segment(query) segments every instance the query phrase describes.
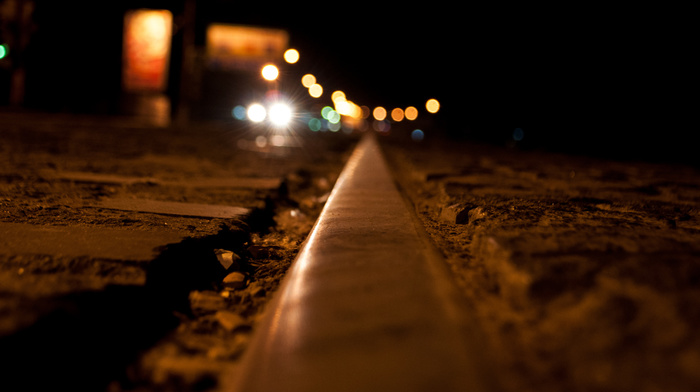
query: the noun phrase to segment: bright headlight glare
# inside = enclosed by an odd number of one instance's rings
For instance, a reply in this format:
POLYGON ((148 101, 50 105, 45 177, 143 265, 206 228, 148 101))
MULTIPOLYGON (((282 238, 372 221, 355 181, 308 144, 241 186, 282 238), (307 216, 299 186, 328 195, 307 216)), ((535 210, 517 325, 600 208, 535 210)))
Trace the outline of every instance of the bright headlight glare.
POLYGON ((262 122, 265 118, 267 114, 265 108, 261 104, 255 103, 249 106, 247 110, 247 115, 250 120, 254 122, 262 122))
POLYGON ((292 118, 292 110, 290 106, 284 103, 274 103, 269 109, 269 117, 270 121, 273 125, 281 127, 286 126, 289 124, 292 118))

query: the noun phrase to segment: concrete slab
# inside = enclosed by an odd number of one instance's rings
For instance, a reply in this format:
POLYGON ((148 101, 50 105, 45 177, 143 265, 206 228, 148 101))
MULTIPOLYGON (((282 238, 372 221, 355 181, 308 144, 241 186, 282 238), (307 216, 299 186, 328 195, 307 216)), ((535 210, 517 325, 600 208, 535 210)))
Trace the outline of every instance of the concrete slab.
POLYGON ((252 178, 230 177, 223 177, 221 178, 201 178, 184 181, 164 181, 159 184, 163 185, 187 187, 192 188, 234 188, 249 189, 272 190, 280 188, 282 184, 282 180, 279 178, 252 178))
POLYGON ((23 223, 7 223, 0 222, 0 254, 17 255, 25 254, 81 257, 86 256, 106 259, 140 261, 151 261, 158 253, 157 248, 165 245, 182 241, 185 237, 171 231, 158 232, 98 227, 79 227, 34 225, 23 223))
POLYGON ((167 181, 149 177, 125 176, 101 173, 70 171, 47 171, 40 172, 40 175, 47 180, 55 180, 70 181, 80 183, 91 183, 111 185, 121 185, 150 184, 168 186, 174 186, 190 188, 230 188, 271 190, 280 188, 282 181, 280 178, 261 178, 227 177, 197 178, 184 181, 167 181))
POLYGON ((65 171, 44 171, 39 174, 46 180, 55 180, 70 181, 78 183, 90 183, 110 185, 122 185, 145 184, 156 184, 160 183, 157 179, 144 177, 124 176, 100 173, 65 171))
POLYGON ((241 218, 251 213, 251 209, 242 207, 190 203, 172 202, 143 199, 121 198, 115 198, 111 199, 106 199, 90 205, 94 207, 119 210, 169 215, 199 217, 204 218, 222 218, 226 219, 241 218))

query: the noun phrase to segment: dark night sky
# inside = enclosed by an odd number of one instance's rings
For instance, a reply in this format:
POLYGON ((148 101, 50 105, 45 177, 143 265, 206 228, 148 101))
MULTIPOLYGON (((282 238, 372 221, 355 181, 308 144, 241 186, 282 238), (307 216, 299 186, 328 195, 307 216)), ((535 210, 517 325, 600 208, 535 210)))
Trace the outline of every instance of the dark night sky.
MULTIPOLYGON (((431 2, 427 5, 401 10, 386 8, 373 15, 368 5, 343 12, 333 7, 320 8, 311 14, 315 24, 289 17, 291 10, 266 21, 290 28, 293 40, 305 41, 327 60, 317 68, 341 75, 341 79, 369 101, 393 101, 398 106, 421 102, 430 95, 440 98, 452 123, 462 119, 473 126, 509 129, 516 127, 540 132, 545 137, 567 142, 588 131, 595 138, 606 137, 609 142, 624 143, 631 139, 642 140, 640 133, 657 131, 659 126, 675 121, 680 110, 674 106, 677 95, 671 92, 673 86, 684 82, 677 73, 684 51, 673 31, 677 26, 654 13, 659 11, 621 8, 587 8, 575 6, 523 7, 515 8, 462 5, 458 8, 448 3, 431 2), (409 51, 413 43, 417 43, 418 51, 409 51), (429 44, 426 36, 438 38, 429 44)), ((266 23, 264 13, 250 10, 251 22, 266 23)))
MULTIPOLYGON (((446 127, 454 134, 506 137, 517 127, 523 128, 528 141, 567 147, 645 149, 653 152, 683 149, 683 154, 694 154, 694 147, 685 141, 692 126, 686 123, 690 106, 681 92, 693 92, 687 76, 692 68, 688 49, 689 27, 677 16, 682 10, 666 13, 657 9, 568 6, 517 7, 474 5, 435 1, 418 6, 407 2, 395 7, 359 3, 346 10, 337 3, 296 2, 285 5, 225 0, 200 0, 197 6, 198 17, 203 20, 284 28, 290 32, 291 45, 301 50, 302 61, 294 67, 316 74, 328 90, 342 89, 359 104, 393 106, 422 105, 428 97, 436 97, 444 104, 440 115, 446 127)), ((74 1, 80 11, 112 18, 117 27, 121 17, 112 11, 133 6, 161 7, 171 3, 164 0, 132 0, 100 3, 99 8, 91 2, 74 1)), ((45 12, 45 23, 56 29, 71 29, 72 22, 56 17, 57 12, 70 12, 67 5, 50 0, 39 0, 45 12)), ((118 44, 119 37, 96 36, 79 38, 105 53, 116 53, 93 43, 118 44)), ((54 62, 52 66, 69 70, 66 62, 54 62)), ((118 55, 106 63, 118 68, 118 55)), ((104 19, 92 18, 93 24, 105 24, 104 19)), ((88 60, 95 56, 94 51, 82 56, 88 60)), ((44 35, 51 41, 53 33, 44 35)))

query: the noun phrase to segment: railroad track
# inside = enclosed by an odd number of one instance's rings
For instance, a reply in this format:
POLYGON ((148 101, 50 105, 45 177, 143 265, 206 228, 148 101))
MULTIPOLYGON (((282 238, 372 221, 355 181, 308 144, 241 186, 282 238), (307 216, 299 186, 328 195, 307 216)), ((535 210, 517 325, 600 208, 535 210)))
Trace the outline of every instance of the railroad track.
POLYGON ((322 213, 275 296, 266 309, 265 319, 256 328, 250 345, 244 355, 235 387, 236 391, 361 391, 489 390, 477 338, 441 257, 435 253, 417 221, 395 185, 375 138, 368 134, 359 144, 345 167, 322 213))

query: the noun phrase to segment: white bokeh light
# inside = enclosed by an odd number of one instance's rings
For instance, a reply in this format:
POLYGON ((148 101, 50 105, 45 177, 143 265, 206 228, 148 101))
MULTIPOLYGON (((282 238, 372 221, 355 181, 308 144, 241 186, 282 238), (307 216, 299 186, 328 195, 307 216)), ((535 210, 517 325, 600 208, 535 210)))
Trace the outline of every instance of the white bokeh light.
POLYGON ((287 126, 290 122, 292 118, 292 110, 290 106, 284 103, 279 102, 272 105, 269 109, 269 118, 272 124, 276 126, 281 127, 287 126))
POLYGON ((255 103, 249 106, 247 110, 247 115, 250 120, 254 122, 261 122, 265 119, 267 115, 266 110, 261 104, 255 103))

